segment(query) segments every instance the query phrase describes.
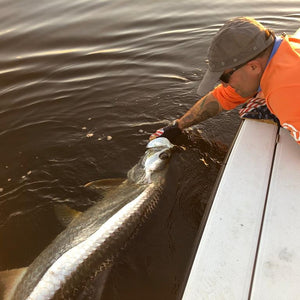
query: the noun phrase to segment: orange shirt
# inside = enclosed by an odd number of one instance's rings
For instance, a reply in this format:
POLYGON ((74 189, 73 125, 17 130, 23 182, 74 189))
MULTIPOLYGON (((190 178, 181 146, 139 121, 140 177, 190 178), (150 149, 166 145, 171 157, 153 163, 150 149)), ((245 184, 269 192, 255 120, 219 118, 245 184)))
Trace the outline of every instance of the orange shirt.
MULTIPOLYGON (((300 144, 300 38, 290 37, 285 37, 274 56, 272 58, 265 70, 261 79, 260 85, 266 100, 266 103, 271 112, 279 119, 282 126, 290 131, 295 140, 300 144)), ((219 85, 214 89, 213 94, 218 100, 223 108, 226 110, 232 109, 238 105, 247 101, 247 99, 239 96, 231 86, 226 87, 219 85)))

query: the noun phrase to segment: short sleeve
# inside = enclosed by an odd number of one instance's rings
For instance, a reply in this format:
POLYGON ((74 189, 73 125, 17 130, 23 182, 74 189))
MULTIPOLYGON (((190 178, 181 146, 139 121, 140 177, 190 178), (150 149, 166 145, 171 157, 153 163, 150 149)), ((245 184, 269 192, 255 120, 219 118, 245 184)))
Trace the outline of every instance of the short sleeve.
POLYGON ((230 110, 241 104, 246 102, 249 98, 246 98, 242 97, 238 94, 237 94, 233 88, 229 86, 225 87, 221 84, 220 83, 212 92, 213 96, 216 98, 222 107, 222 108, 226 110, 230 110))

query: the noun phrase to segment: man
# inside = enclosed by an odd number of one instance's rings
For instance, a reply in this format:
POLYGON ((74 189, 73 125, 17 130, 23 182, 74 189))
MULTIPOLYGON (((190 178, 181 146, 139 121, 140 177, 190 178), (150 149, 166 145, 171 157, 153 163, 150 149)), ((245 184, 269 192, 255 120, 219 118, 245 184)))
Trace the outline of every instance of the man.
POLYGON ((248 105, 242 112, 242 117, 256 118, 253 114, 261 116, 257 118, 272 118, 276 116, 279 120, 281 126, 289 130, 296 142, 300 144, 300 38, 283 36, 277 38, 274 33, 250 17, 239 17, 227 21, 220 29, 213 39, 208 52, 209 67, 197 91, 199 95, 205 95, 182 117, 176 120, 174 124, 158 130, 150 136, 150 140, 159 136, 164 136, 172 140, 181 133, 183 129, 198 123, 216 115, 222 111, 232 109, 240 104, 248 101, 248 105), (222 83, 215 87, 218 81, 222 83))

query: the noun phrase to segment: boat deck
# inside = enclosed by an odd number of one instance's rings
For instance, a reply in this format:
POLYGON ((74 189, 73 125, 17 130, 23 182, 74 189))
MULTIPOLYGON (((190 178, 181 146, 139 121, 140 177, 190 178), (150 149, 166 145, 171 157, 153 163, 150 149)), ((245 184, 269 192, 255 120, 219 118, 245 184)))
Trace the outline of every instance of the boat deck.
POLYGON ((300 223, 300 147, 292 138, 287 131, 274 125, 250 120, 245 120, 239 132, 227 162, 208 215, 201 239, 197 249, 183 295, 183 299, 187 300, 200 299, 238 299, 299 299, 300 291, 300 223))

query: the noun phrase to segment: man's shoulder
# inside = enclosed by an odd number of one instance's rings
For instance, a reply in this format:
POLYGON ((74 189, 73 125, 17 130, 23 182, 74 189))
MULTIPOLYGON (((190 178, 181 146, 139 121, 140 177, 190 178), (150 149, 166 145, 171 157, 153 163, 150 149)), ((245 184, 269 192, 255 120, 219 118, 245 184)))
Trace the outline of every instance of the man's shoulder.
POLYGON ((287 40, 290 45, 296 52, 300 54, 300 28, 299 28, 294 35, 290 36, 288 36, 287 40))

